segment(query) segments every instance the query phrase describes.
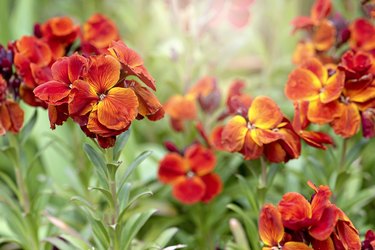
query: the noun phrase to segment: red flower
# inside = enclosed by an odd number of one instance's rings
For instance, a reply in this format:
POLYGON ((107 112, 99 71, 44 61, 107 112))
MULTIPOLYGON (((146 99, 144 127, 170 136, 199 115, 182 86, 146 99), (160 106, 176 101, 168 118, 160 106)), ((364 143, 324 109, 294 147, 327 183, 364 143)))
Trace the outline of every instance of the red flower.
POLYGON ((72 20, 68 17, 55 17, 48 20, 40 26, 40 31, 43 39, 49 46, 52 52, 54 59, 58 59, 66 54, 66 49, 75 41, 79 34, 79 26, 75 26, 72 20))
POLYGON ((222 183, 219 175, 213 173, 216 163, 216 158, 213 152, 199 144, 193 144, 186 149, 183 155, 176 153, 169 153, 161 160, 158 173, 158 176, 161 182, 173 185, 173 194, 176 199, 185 204, 192 204, 200 201, 204 202, 208 202, 210 201, 221 192, 222 187, 222 183))
POLYGON ((4 135, 8 131, 15 133, 19 132, 23 124, 24 120, 24 112, 17 103, 11 100, 7 99, 7 83, 0 73, 0 135, 4 135))
POLYGON ((16 41, 14 48, 14 63, 16 67, 18 74, 23 78, 23 82, 21 86, 20 93, 22 99, 27 103, 32 106, 45 106, 45 103, 40 101, 39 99, 36 99, 33 93, 33 89, 39 85, 52 79, 50 65, 52 61, 52 53, 48 45, 43 41, 31 36, 23 36, 20 40, 16 41))
POLYGON ((106 53, 106 49, 111 45, 112 41, 117 41, 120 37, 119 32, 115 24, 111 20, 104 16, 100 14, 95 14, 91 16, 83 26, 82 31, 82 41, 81 45, 83 54, 88 55, 95 54, 106 53))
POLYGON ((128 128, 137 115, 138 111, 138 100, 133 90, 119 86, 117 86, 120 76, 120 64, 114 57, 107 55, 94 56, 89 58, 88 68, 83 80, 79 79, 73 82, 69 97, 69 114, 82 126, 86 126, 89 131, 101 137, 108 137, 115 136, 128 129, 128 128))

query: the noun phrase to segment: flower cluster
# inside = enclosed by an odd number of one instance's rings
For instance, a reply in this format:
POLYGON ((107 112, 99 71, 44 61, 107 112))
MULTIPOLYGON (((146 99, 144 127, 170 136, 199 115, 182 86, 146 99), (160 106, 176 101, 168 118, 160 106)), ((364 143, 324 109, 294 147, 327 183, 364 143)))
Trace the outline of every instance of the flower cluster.
POLYGON ((15 65, 16 73, 8 72, 6 66, 2 65, 2 75, 7 76, 1 80, 1 103, 5 103, 3 114, 7 106, 9 116, 4 115, 2 130, 18 131, 22 125, 23 119, 23 113, 16 103, 5 102, 5 97, 8 90, 12 90, 16 97, 20 96, 23 101, 32 106, 47 108, 52 129, 66 121, 70 117, 76 122, 89 137, 96 138, 101 147, 106 148, 114 145, 116 136, 128 129, 134 119, 141 119, 145 117, 153 121, 160 119, 165 115, 161 104, 151 90, 156 91, 155 81, 145 67, 142 58, 119 39, 119 33, 117 27, 111 20, 100 14, 95 14, 80 28, 68 17, 54 17, 41 24, 36 24, 34 30, 34 36, 24 36, 10 45, 9 52, 1 47, 1 64, 15 65), (19 84, 6 84, 3 82, 13 82, 20 77, 19 84))
POLYGON ((216 157, 213 151, 200 144, 196 143, 189 146, 181 152, 175 147, 168 147, 172 152, 169 153, 160 161, 158 173, 159 180, 164 183, 172 185, 173 189, 172 193, 176 199, 185 204, 193 204, 199 202, 209 202, 222 191, 222 182, 220 176, 213 172, 216 165, 216 157))
POLYGON ((261 239, 265 246, 263 249, 272 249, 276 248, 301 250, 306 249, 324 249, 328 250, 341 249, 361 249, 361 244, 357 229, 343 211, 330 201, 331 192, 328 186, 316 186, 310 182, 307 183, 315 192, 310 201, 300 194, 293 192, 286 193, 282 198, 277 207, 271 204, 265 204, 262 208, 259 218, 259 234, 261 239))
POLYGON ((351 22, 346 20, 338 14, 332 15, 332 5, 330 0, 317 0, 312 8, 310 17, 297 17, 293 22, 295 30, 302 29, 306 31, 307 37, 298 44, 293 60, 298 66, 289 76, 285 89, 286 96, 298 105, 304 102, 307 107, 304 112, 308 122, 331 125, 335 133, 345 138, 355 135, 362 125, 363 137, 370 138, 375 135, 375 66, 374 62, 375 40, 375 26, 368 20, 364 18, 359 18, 351 22), (346 46, 344 53, 340 52, 346 46))

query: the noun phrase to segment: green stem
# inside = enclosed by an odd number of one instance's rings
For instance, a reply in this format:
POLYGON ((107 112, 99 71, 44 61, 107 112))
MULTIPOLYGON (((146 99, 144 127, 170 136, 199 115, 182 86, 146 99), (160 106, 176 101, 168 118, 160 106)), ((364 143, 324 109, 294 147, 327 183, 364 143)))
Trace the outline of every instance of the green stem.
POLYGON ((267 187, 267 165, 265 160, 262 156, 260 159, 261 163, 261 174, 260 183, 260 187, 267 187))
POLYGON ((15 166, 15 171, 17 186, 19 187, 20 191, 20 197, 19 197, 21 205, 25 213, 28 214, 30 211, 30 203, 28 194, 24 181, 22 174, 22 172, 19 166, 17 166, 16 168, 15 166))
POLYGON ((345 165, 347 149, 348 139, 344 138, 343 140, 341 156, 339 164, 339 168, 340 172, 344 172, 346 169, 346 165, 345 165))
POLYGON ((197 223, 198 231, 199 235, 197 236, 199 240, 201 248, 203 249, 207 249, 208 250, 215 249, 214 244, 212 240, 212 236, 209 229, 209 225, 207 225, 207 220, 205 210, 205 204, 197 204, 198 210, 198 215, 199 213, 198 220, 195 222, 197 223))

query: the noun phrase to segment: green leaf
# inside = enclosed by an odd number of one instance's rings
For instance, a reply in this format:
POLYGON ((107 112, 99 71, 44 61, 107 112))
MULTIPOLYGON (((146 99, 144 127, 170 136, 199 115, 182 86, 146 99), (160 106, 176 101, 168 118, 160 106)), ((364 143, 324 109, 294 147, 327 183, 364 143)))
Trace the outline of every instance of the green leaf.
POLYGON ((118 219, 118 223, 121 223, 122 220, 125 214, 125 213, 129 207, 139 199, 144 196, 150 196, 154 194, 150 191, 146 191, 148 192, 143 192, 135 196, 127 205, 121 212, 118 219))
POLYGON ((118 194, 118 198, 120 203, 120 211, 122 211, 127 205, 128 204, 131 190, 131 183, 125 183, 123 187, 118 194))
POLYGON ((31 0, 17 0, 19 1, 14 1, 15 5, 13 9, 13 11, 10 16, 11 20, 12 27, 11 28, 12 35, 12 39, 16 39, 22 36, 22 35, 31 34, 33 29, 33 25, 35 20, 34 16, 35 12, 34 3, 36 3, 35 1, 31 0))
POLYGON ((114 161, 118 161, 119 157, 120 157, 121 153, 125 146, 129 138, 131 132, 131 128, 128 129, 128 130, 118 136, 116 140, 116 143, 113 149, 113 159, 114 161))
POLYGON ((155 245, 161 248, 162 248, 166 247, 168 243, 177 232, 178 230, 178 228, 174 227, 167 229, 164 231, 162 233, 155 241, 155 245))
POLYGON ((5 183, 12 191, 16 196, 20 198, 20 194, 18 189, 17 187, 11 178, 7 175, 2 172, 0 172, 0 177, 5 183))
POLYGON ((246 196, 249 203, 252 207, 252 208, 257 214, 259 211, 259 205, 255 195, 254 194, 253 190, 252 192, 252 187, 250 186, 248 181, 242 176, 241 175, 237 175, 237 177, 239 180, 239 181, 241 188, 242 186, 241 191, 244 191, 246 196))
POLYGON ((81 239, 73 236, 71 235, 66 235, 64 234, 59 236, 64 239, 77 248, 74 249, 83 249, 87 250, 92 249, 92 246, 91 246, 87 243, 81 239))
POLYGON ((136 236, 139 231, 148 220, 157 210, 152 210, 147 212, 135 214, 129 218, 129 219, 126 223, 126 225, 122 228, 121 237, 121 242, 122 248, 120 249, 130 249, 131 244, 133 240, 136 236))
POLYGON ((32 116, 23 128, 20 133, 20 137, 21 145, 23 145, 29 137, 36 123, 38 115, 38 111, 36 110, 35 110, 32 116))
POLYGON ((88 187, 89 191, 96 190, 102 193, 110 205, 113 207, 114 203, 112 195, 109 190, 103 188, 97 187, 88 187))
POLYGON ((110 244, 110 240, 109 233, 102 222, 100 220, 96 220, 92 218, 89 218, 90 223, 93 231, 94 237, 100 242, 101 248, 99 249, 108 249, 110 244))
POLYGON ((254 222, 246 213, 239 207, 238 206, 233 204, 228 204, 227 207, 238 214, 241 218, 245 226, 247 234, 248 239, 250 244, 250 248, 253 249, 258 249, 260 248, 258 238, 258 232, 257 227, 254 222))
POLYGON ((64 241, 57 237, 48 237, 44 239, 43 240, 43 241, 48 242, 54 246, 61 250, 72 250, 76 249, 70 246, 64 241))
POLYGON ((124 170, 122 169, 125 168, 125 164, 119 167, 119 168, 116 175, 116 181, 118 186, 118 190, 121 191, 122 188, 127 179, 132 173, 137 166, 142 162, 150 155, 151 155, 152 151, 145 151, 139 155, 126 169, 125 171, 126 172, 120 170, 124 170), (123 173, 124 172, 124 175, 120 177, 118 173, 123 173))
POLYGON ((87 155, 89 159, 93 164, 100 178, 103 178, 104 180, 108 179, 108 173, 106 164, 103 156, 99 153, 90 145, 86 143, 85 143, 83 147, 85 152, 87 155))
POLYGON ((77 206, 81 207, 86 214, 86 215, 95 219, 99 220, 99 218, 96 214, 96 210, 97 211, 93 205, 89 202, 83 198, 78 196, 75 196, 71 198, 71 202, 72 200, 77 206))

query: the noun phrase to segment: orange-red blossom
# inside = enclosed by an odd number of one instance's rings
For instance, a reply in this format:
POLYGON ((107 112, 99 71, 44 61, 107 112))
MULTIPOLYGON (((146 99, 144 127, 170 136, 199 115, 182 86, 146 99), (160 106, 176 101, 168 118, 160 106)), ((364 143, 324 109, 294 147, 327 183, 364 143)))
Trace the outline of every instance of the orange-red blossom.
POLYGON ((272 162, 285 162, 290 159, 297 158, 300 153, 300 141, 299 137, 294 131, 289 121, 284 116, 275 102, 268 97, 262 96, 255 98, 252 102, 246 116, 240 115, 236 115, 229 120, 219 133, 213 133, 220 138, 213 138, 216 142, 221 141, 221 147, 230 152, 239 152, 244 155, 245 159, 255 159, 264 154, 267 159, 272 162))
POLYGON ((323 249, 327 250, 342 249, 360 249, 361 244, 358 231, 344 212, 335 205, 330 202, 331 190, 326 186, 321 186, 317 187, 309 181, 309 185, 315 192, 310 202, 300 194, 295 192, 286 193, 282 198, 277 207, 270 204, 264 205, 261 211, 259 219, 259 234, 261 239, 265 245, 264 249, 273 249, 273 247, 282 247, 282 249, 323 249))
POLYGON ((159 165, 158 176, 161 182, 172 185, 173 195, 176 199, 185 204, 191 204, 199 202, 209 202, 221 192, 222 186, 222 182, 220 176, 213 172, 216 165, 216 157, 212 151, 199 144, 195 144, 188 146, 182 155, 176 152, 169 153, 162 159, 159 165))

